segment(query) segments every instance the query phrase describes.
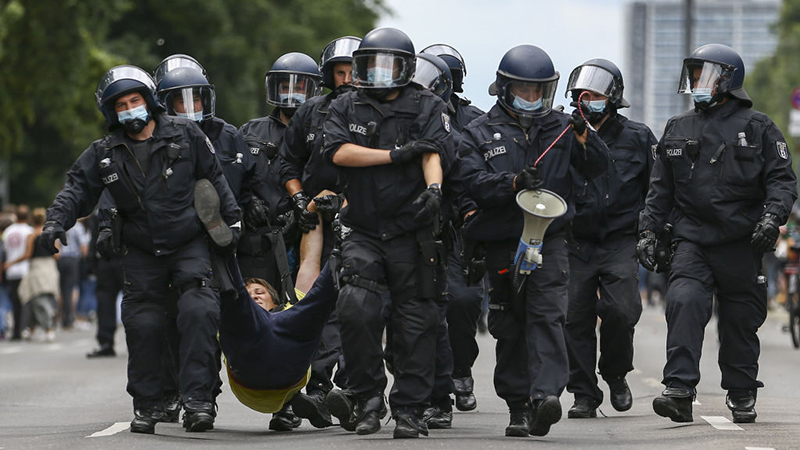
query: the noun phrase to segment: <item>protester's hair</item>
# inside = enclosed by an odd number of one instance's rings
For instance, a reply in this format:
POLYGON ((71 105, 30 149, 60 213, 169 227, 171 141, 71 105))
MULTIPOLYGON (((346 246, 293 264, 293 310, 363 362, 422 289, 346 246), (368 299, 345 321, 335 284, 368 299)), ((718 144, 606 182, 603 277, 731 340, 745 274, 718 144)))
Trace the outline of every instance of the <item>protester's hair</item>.
POLYGON ((34 208, 32 215, 32 226, 40 226, 45 224, 46 218, 46 210, 43 208, 34 208))
POLYGON ((263 279, 259 278, 248 278, 244 280, 246 288, 251 284, 257 284, 263 286, 267 291, 271 297, 273 302, 277 305, 281 303, 277 291, 270 283, 263 279))
POLYGON ((29 208, 27 205, 21 204, 22 205, 18 205, 15 212, 17 219, 18 222, 27 222, 29 218, 29 208))

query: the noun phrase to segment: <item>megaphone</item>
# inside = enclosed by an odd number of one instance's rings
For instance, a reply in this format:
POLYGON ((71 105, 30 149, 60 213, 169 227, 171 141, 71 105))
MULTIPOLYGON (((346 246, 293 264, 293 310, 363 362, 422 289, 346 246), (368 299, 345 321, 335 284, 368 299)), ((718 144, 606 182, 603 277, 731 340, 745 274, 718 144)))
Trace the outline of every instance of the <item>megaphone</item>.
POLYGON ((524 228, 514 260, 516 270, 514 276, 527 275, 543 263, 541 251, 544 235, 550 223, 567 212, 567 203, 557 194, 548 190, 541 189, 539 190, 521 190, 516 197, 516 202, 523 212, 524 220, 524 228))

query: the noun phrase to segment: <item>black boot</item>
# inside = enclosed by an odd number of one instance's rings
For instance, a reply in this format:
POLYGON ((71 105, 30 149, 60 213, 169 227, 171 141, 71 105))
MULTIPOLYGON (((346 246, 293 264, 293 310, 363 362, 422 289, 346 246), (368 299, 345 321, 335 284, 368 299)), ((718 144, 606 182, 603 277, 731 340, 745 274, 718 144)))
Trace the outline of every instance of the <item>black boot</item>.
POLYGON ((368 399, 360 399, 356 404, 354 409, 355 421, 355 430, 358 435, 367 435, 375 433, 381 429, 380 419, 386 415, 386 406, 383 400, 382 396, 376 396, 368 399))
POLYGON ((184 409, 183 426, 187 432, 202 432, 213 429, 216 414, 214 408, 213 403, 201 401, 189 401, 184 404, 184 409))
POLYGON ((432 406, 426 409, 423 415, 423 420, 429 429, 450 429, 452 426, 453 413, 452 415, 452 401, 449 397, 433 402, 432 406))
POLYGON ((731 410, 734 423, 754 423, 757 416, 757 414, 754 408, 756 400, 755 390, 729 390, 726 399, 726 405, 731 410))
POLYGON ((293 398, 291 403, 294 413, 299 417, 307 419, 315 428, 325 428, 333 425, 330 413, 325 405, 326 392, 316 390, 305 394, 298 392, 293 398))
POLYGON ((130 432, 137 433, 154 434, 156 424, 164 419, 164 411, 151 408, 142 408, 134 410, 134 418, 131 423, 130 428, 130 432))
POLYGON ((170 396, 165 400, 164 413, 165 416, 163 420, 164 422, 175 423, 179 422, 181 407, 181 403, 179 395, 170 396))
POLYGON ((269 429, 275 431, 283 432, 290 431, 300 425, 295 426, 297 416, 292 412, 291 405, 285 403, 283 407, 280 411, 273 413, 272 417, 269 423, 269 429))
POLYGON ((393 435, 394 439, 418 438, 420 434, 428 437, 428 428, 425 422, 422 418, 419 409, 405 408, 401 408, 394 417, 396 424, 393 435))
POLYGON ((327 394, 324 402, 326 407, 331 414, 338 419, 341 427, 347 431, 355 431, 356 424, 354 414, 355 400, 351 394, 339 389, 335 388, 327 394))
POLYGON ((515 408, 510 410, 510 417, 509 424, 505 429, 505 436, 514 437, 527 437, 529 433, 530 419, 530 406, 526 404, 523 408, 519 409, 515 408))
POLYGON ((629 410, 632 406, 632 394, 624 376, 606 378, 610 392, 610 401, 613 408, 620 412, 629 410))
POLYGON ((689 389, 668 387, 663 391, 661 396, 656 397, 653 401, 653 410, 660 416, 669 418, 674 422, 693 422, 692 411, 692 405, 693 393, 689 389))
POLYGON ((473 392, 474 386, 474 379, 471 377, 464 377, 462 378, 453 378, 456 401, 456 408, 460 411, 470 411, 475 409, 477 405, 476 398, 473 392))
POLYGON ((543 399, 538 399, 533 402, 529 434, 535 436, 544 436, 548 434, 551 426, 559 421, 562 415, 562 410, 559 398, 551 395, 543 399))
POLYGON ((574 405, 568 410, 568 418, 597 418, 596 410, 600 402, 590 397, 584 396, 577 396, 576 394, 574 405))

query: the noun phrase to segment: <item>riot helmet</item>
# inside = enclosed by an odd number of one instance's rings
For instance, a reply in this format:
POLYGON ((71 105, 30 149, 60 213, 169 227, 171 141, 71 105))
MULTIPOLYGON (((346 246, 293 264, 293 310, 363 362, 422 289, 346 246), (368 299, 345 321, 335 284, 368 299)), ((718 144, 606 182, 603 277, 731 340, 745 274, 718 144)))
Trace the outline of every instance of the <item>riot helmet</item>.
POLYGON ((712 43, 704 45, 698 48, 688 57, 684 59, 678 92, 682 94, 691 94, 697 107, 706 108, 715 104, 727 95, 740 99, 748 105, 752 107, 752 101, 744 89, 745 68, 741 56, 733 49, 725 45, 712 43))
POLYGON ((213 118, 215 113, 215 93, 214 86, 210 84, 202 72, 193 67, 185 66, 179 66, 163 75, 157 86, 157 94, 168 115, 183 117, 199 122, 213 118))
POLYGON ((522 118, 527 119, 544 116, 551 111, 558 80, 560 75, 555 69, 551 59, 545 51, 533 45, 523 44, 509 50, 502 58, 496 73, 496 81, 489 86, 489 95, 496 95, 500 104, 505 108, 522 118))
POLYGON ((336 63, 348 63, 352 64, 353 53, 360 45, 361 39, 353 36, 345 36, 332 41, 325 47, 320 57, 319 69, 322 76, 322 86, 327 87, 332 90, 336 88, 334 78, 333 70, 336 63))
POLYGON ((154 72, 155 83, 158 85, 166 74, 174 69, 182 67, 189 67, 198 70, 203 76, 207 75, 205 70, 201 64, 194 58, 188 55, 182 54, 173 54, 163 59, 154 72))
POLYGON ((266 100, 268 104, 279 108, 288 115, 292 114, 297 108, 311 98, 318 95, 321 90, 321 77, 317 63, 308 55, 297 52, 292 52, 283 55, 277 59, 265 76, 266 100))
POLYGON ((423 49, 421 53, 432 54, 440 57, 449 66, 453 82, 453 92, 463 92, 463 79, 467 73, 465 61, 461 54, 453 47, 447 44, 434 44, 423 49))
POLYGON ((156 88, 154 80, 147 72, 140 68, 132 65, 121 65, 112 68, 102 77, 98 84, 95 96, 97 107, 103 115, 110 129, 117 127, 121 123, 115 110, 114 101, 121 96, 134 92, 139 92, 144 98, 147 108, 147 114, 133 119, 139 123, 129 131, 136 132, 139 127, 143 128, 154 115, 162 111, 156 97, 156 88))
POLYGON ((353 80, 356 87, 376 96, 381 97, 393 89, 407 85, 413 76, 415 69, 415 50, 411 40, 403 31, 393 28, 385 27, 372 30, 362 40, 358 49, 353 54, 353 80))
POLYGON ((432 54, 418 53, 416 61, 416 69, 412 81, 435 94, 447 103, 452 93, 452 77, 449 66, 438 56, 432 54))

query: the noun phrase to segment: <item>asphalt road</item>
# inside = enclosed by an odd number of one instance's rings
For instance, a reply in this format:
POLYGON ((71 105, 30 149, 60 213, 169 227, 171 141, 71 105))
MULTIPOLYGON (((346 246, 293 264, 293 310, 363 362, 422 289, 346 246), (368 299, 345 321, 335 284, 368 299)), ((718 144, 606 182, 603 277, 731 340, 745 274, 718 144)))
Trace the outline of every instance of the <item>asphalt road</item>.
POLYGON ((504 402, 495 396, 491 381, 494 363, 493 340, 489 335, 480 336, 481 351, 475 370, 478 410, 466 413, 456 412, 452 430, 434 431, 425 439, 397 441, 392 439, 393 422, 387 423, 379 433, 363 437, 335 428, 319 430, 306 423, 290 433, 269 432, 267 425, 270 417, 241 406, 226 387, 219 400, 220 408, 214 431, 187 434, 179 424, 158 424, 155 435, 132 434, 127 428, 132 416, 131 400, 125 390, 126 357, 123 331, 118 331, 117 358, 87 360, 84 355, 94 347, 93 331, 60 332, 55 343, 0 341, 0 449, 134 449, 141 448, 262 449, 266 447, 286 449, 357 448, 442 448, 487 450, 496 448, 583 449, 800 449, 800 352, 792 348, 789 335, 781 330, 788 317, 783 311, 773 311, 760 332, 762 351, 760 376, 766 387, 759 391, 757 424, 730 424, 730 414, 725 406, 716 359, 717 343, 714 321, 709 324, 701 369, 703 374, 692 424, 675 424, 652 413, 651 399, 660 393, 666 326, 660 308, 646 308, 636 332, 635 371, 627 376, 635 398, 632 410, 619 414, 605 402, 597 419, 566 419, 566 410, 572 405, 572 395, 565 392, 561 399, 564 415, 545 438, 509 438, 502 436, 509 417, 504 402))

